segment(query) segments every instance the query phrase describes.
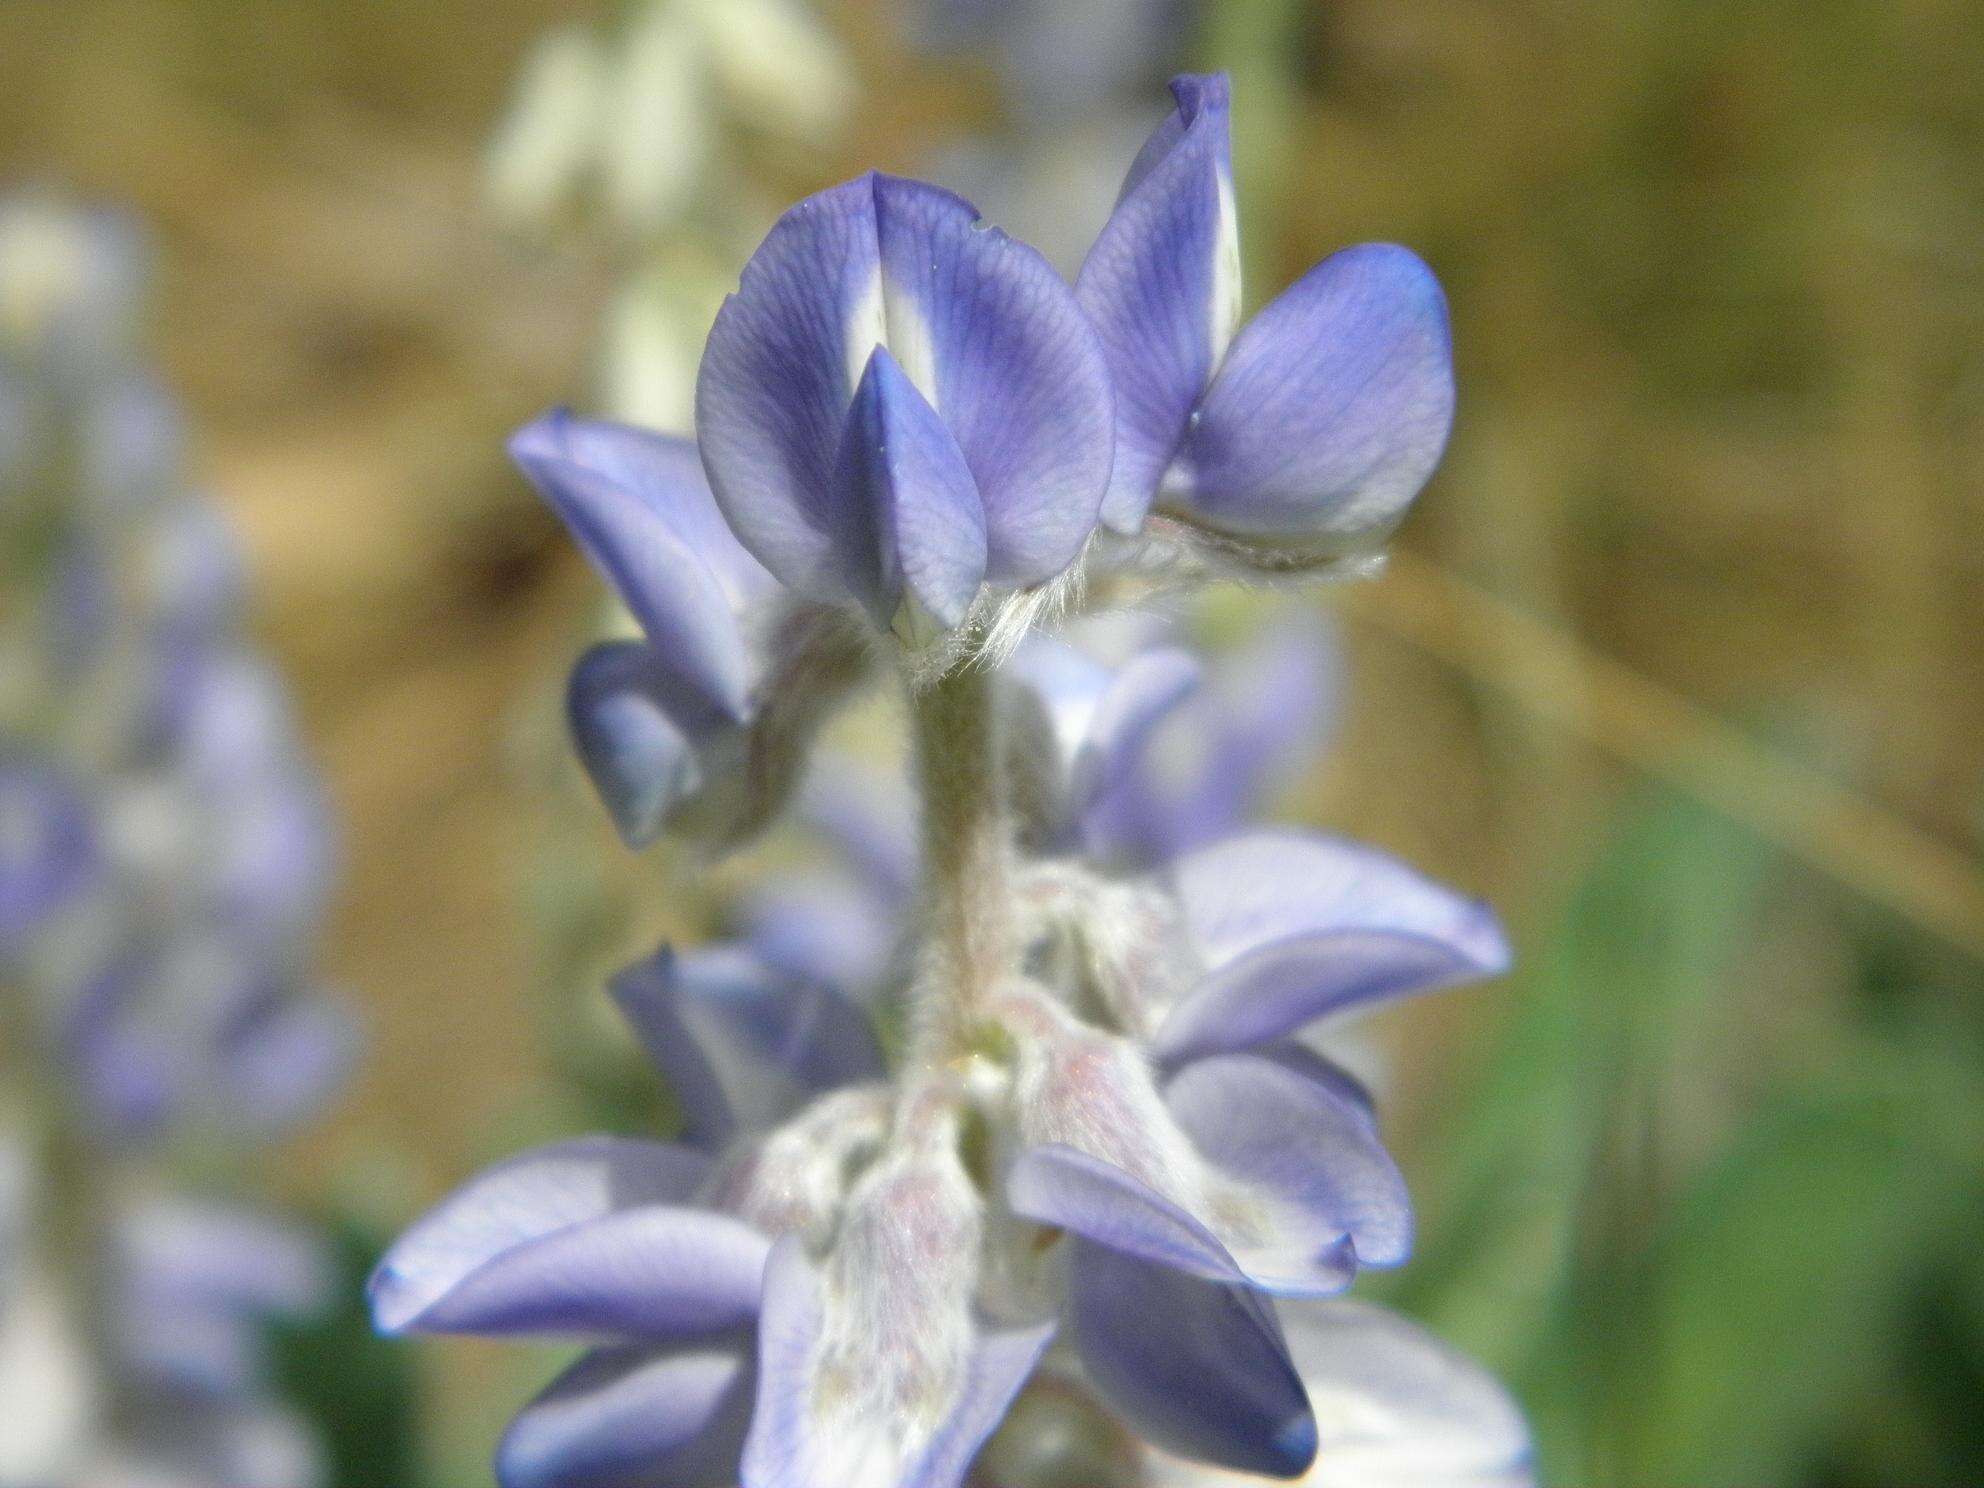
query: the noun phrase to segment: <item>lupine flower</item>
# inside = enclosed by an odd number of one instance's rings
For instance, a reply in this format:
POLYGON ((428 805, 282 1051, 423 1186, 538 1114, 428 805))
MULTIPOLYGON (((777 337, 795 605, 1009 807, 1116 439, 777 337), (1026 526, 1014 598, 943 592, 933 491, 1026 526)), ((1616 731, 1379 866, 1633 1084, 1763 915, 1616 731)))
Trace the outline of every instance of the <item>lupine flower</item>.
POLYGON ((839 829, 911 918, 885 1000, 837 982, 825 937, 776 932, 776 895, 733 944, 660 952, 614 979, 614 996, 686 1111, 681 1143, 592 1138, 539 1148, 467 1184, 392 1247, 371 1286, 383 1330, 554 1335, 595 1345, 515 1421, 497 1455, 504 1487, 954 1488, 1033 1379, 1037 1400, 1072 1382, 1128 1433, 1120 1460, 1163 1472, 1165 1458, 1287 1478, 1341 1445, 1347 1463, 1403 1419, 1427 1462, 1523 1478, 1521 1424, 1481 1403, 1479 1381, 1361 1313, 1313 1314, 1364 1270, 1407 1258, 1413 1216, 1366 1091, 1296 1036, 1319 1019, 1502 970, 1508 950, 1491 912, 1370 848, 1310 832, 1233 828, 1272 770, 1215 726, 1201 757, 1235 778, 1224 796, 1173 792, 1150 751, 1200 679, 1191 657, 1149 650, 1115 671, 1036 639, 1007 678, 999 668, 1034 623, 1079 599, 1082 579, 1217 553, 1260 567, 1311 567, 1383 532, 1432 468, 1451 401, 1442 307, 1423 267, 1400 250, 1356 251, 1317 270, 1238 339, 1222 79, 1184 79, 1075 292, 955 196, 871 175, 801 203, 774 228, 716 321, 700 372, 695 445, 552 417, 519 438, 518 456, 637 618, 646 638, 589 653, 572 688, 580 750, 631 840, 697 817, 720 790, 743 790, 752 809, 716 811, 726 829, 788 795, 820 711, 871 669, 898 672, 918 742, 920 853, 843 809, 839 829), (864 633, 831 676, 755 648, 795 613, 864 633), (867 1015, 877 1000, 903 1014, 886 1045, 867 1015), (1342 1389, 1343 1359, 1368 1353, 1374 1374, 1342 1389))
POLYGON ((258 1352, 265 1321, 321 1302, 325 1263, 313 1238, 223 1204, 170 1197, 148 1164, 165 1136, 269 1134, 310 1113, 343 1078, 353 1047, 349 1015, 302 984, 330 870, 329 821, 278 683, 236 636, 239 560, 216 514, 183 490, 179 416, 133 357, 141 259, 124 219, 21 200, 0 204, 0 385, 12 410, 0 459, 0 522, 8 548, 0 604, 8 624, 0 702, 0 973, 9 982, 8 1033, 48 1077, 1 1137, 0 1277, 0 1482, 123 1488, 307 1488, 318 1479, 315 1448, 299 1425, 269 1399, 258 1352), (53 1180, 25 1144, 46 1144, 53 1180))
POLYGON ((1255 562, 1289 561, 1308 552, 1354 550, 1386 535, 1438 463, 1451 422, 1454 397, 1445 302, 1431 271, 1408 250, 1380 243, 1346 249, 1317 266, 1241 328, 1238 218, 1231 169, 1226 78, 1187 76, 1173 83, 1177 111, 1154 132, 1128 174, 1121 199, 1081 269, 1076 292, 1103 339, 1117 393, 1116 457, 1102 519, 1117 533, 1137 532, 1153 510, 1193 539, 1203 533, 1252 549, 1255 562))
POLYGON ((884 632, 895 630, 914 646, 962 626, 983 588, 1037 585, 1066 571, 1088 540, 1110 472, 1112 396, 1099 344, 1072 295, 1039 254, 981 223, 970 204, 934 187, 873 174, 813 197, 785 215, 746 267, 741 288, 717 316, 699 378, 696 435, 718 504, 745 547, 798 594, 857 605, 884 632))
POLYGON ((603 642, 580 659, 568 687, 568 715, 581 759, 627 844, 645 847, 667 826, 694 822, 715 835, 743 835, 762 821, 789 785, 811 727, 866 670, 860 638, 833 611, 795 601, 736 540, 716 507, 694 447, 689 441, 551 412, 512 441, 513 456, 567 524, 641 627, 645 640, 603 642))
POLYGON ((1100 891, 1051 933, 1082 937, 1069 961, 1093 987, 1016 986, 1000 1017, 1018 1044, 986 1141, 1011 1164, 1002 1191, 984 1192, 953 1154, 951 1130, 919 1131, 911 1152, 886 1159, 903 1128, 848 1004, 816 987, 807 994, 721 955, 687 969, 669 952, 620 979, 615 990, 651 1052, 719 1123, 694 1129, 715 1160, 682 1148, 597 1140, 533 1153, 474 1183, 402 1238, 375 1279, 376 1313, 389 1330, 578 1333, 626 1340, 582 1363, 514 1426, 500 1461, 506 1486, 605 1481, 666 1449, 707 1469, 654 1482, 724 1482, 748 1406, 750 1320, 763 1308, 755 1421, 746 1482, 955 1481, 1046 1342, 1036 1329, 973 1324, 971 1308, 1058 1301, 1087 1370, 1111 1404, 1161 1445, 1251 1470, 1299 1470, 1315 1447, 1315 1427, 1263 1293, 1310 1297, 1339 1291, 1362 1265, 1396 1264, 1410 1239, 1404 1193, 1355 1084, 1307 1052, 1273 1042, 1322 1012, 1501 967, 1505 952, 1486 914, 1368 850, 1291 835, 1244 839, 1185 860, 1138 899, 1156 923, 1126 924, 1100 891), (870 1409, 803 1405, 831 1382, 810 1373, 817 1349, 845 1350, 849 1374, 923 1403, 892 1438, 870 1409), (834 1239, 823 1272, 790 1237, 834 1239), (1190 984, 1174 999, 1132 1000, 1174 980, 1190 984), (762 1299, 756 1273, 782 1235, 762 1299), (1155 947, 1167 956, 1157 969, 1135 960, 1155 947), (689 1369, 710 1388, 682 1392, 689 1369), (1421 948, 1445 953, 1430 971, 1421 948))

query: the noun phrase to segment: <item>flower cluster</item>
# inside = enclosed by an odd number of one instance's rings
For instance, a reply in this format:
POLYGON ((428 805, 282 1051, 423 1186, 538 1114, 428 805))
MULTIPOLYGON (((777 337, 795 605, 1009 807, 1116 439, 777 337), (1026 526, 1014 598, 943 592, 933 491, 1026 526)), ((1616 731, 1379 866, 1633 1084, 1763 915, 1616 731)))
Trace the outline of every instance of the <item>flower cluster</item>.
POLYGON ((144 265, 136 233, 122 218, 23 196, 0 203, 0 513, 5 646, 0 655, 0 962, 9 1082, 0 1123, 0 1483, 305 1485, 314 1479, 312 1447, 261 1385, 256 1344, 267 1318, 316 1306, 328 1281, 312 1238, 230 1203, 174 1196, 163 1184, 162 1155, 189 1142, 280 1132, 314 1110, 344 1076, 354 1044, 348 1015, 305 987, 307 953, 331 868, 325 807, 275 679, 239 633, 239 564, 218 514, 181 483, 178 418, 135 354, 144 265))
POLYGON ((1373 552, 1438 462, 1453 404, 1444 303, 1429 270, 1404 249, 1366 245, 1329 258, 1242 328, 1224 79, 1184 77, 1074 285, 938 188, 871 174, 795 206, 768 235, 717 319, 700 366, 695 443, 552 414, 517 436, 515 455, 642 627, 581 659, 567 695, 580 758, 631 845, 674 831, 718 850, 750 837, 794 801, 845 844, 846 876, 773 887, 745 912, 737 941, 656 953, 615 978, 613 995, 687 1113, 679 1143, 595 1137, 531 1151, 474 1180, 402 1236, 373 1278, 374 1315, 385 1330, 565 1336, 596 1344, 516 1419, 497 1456, 505 1488, 862 1488, 1221 1482, 1225 1471, 1335 1482, 1526 1483, 1523 1424, 1494 1383, 1403 1322, 1333 1299, 1363 1270, 1407 1258, 1412 1214, 1365 1089, 1303 1037, 1319 1020, 1502 970, 1508 952, 1492 913, 1377 851, 1329 836, 1246 824, 1290 743, 1327 707, 1313 640, 1293 631, 1226 676, 1098 614, 1204 575, 1333 573, 1373 552), (900 678, 918 781, 913 810, 803 767, 820 724, 877 673, 900 678))

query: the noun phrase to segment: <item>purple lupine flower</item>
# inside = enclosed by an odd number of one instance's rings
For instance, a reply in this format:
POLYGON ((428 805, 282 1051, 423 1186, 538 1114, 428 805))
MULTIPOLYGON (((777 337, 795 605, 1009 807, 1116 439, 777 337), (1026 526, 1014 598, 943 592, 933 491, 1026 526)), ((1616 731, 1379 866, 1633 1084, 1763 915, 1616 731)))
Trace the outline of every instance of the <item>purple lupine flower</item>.
POLYGON ((0 758, 0 966, 20 958, 34 934, 85 891, 98 864, 97 842, 87 801, 60 769, 27 757, 0 758))
POLYGON ((1343 250, 1308 272, 1243 328, 1240 324, 1240 258, 1229 140, 1228 80, 1217 75, 1181 77, 1172 85, 1178 108, 1152 135, 1129 172, 1118 204, 1080 271, 1076 292, 1102 337, 1117 392, 1116 456, 1102 520, 1117 533, 1137 533, 1149 516, 1275 552, 1356 549, 1386 535, 1437 465, 1451 423, 1454 395, 1445 299, 1427 266, 1403 247, 1375 243, 1343 250))
POLYGON ((1340 659, 1334 638, 1311 613, 1278 614, 1255 638, 1222 657, 1202 686, 1196 687, 1153 723, 1136 751, 1121 761, 1107 785, 1089 803, 1081 821, 1086 852, 1103 861, 1152 866, 1218 840, 1256 819, 1277 794, 1302 776, 1325 747, 1334 721, 1340 659))
POLYGON ((549 1149, 478 1179, 394 1247, 373 1286, 380 1324, 395 1330, 576 1333, 622 1340, 582 1364, 514 1427, 502 1458, 505 1487, 601 1482, 665 1451, 706 1473, 653 1481, 728 1483, 752 1375, 751 1322, 763 1309, 746 1483, 954 1482, 1027 1374, 1058 1314, 1094 1385, 1135 1426, 1170 1449, 1252 1470, 1299 1470, 1315 1447, 1314 1426, 1266 1295, 1321 1296, 1341 1290, 1361 1266, 1397 1264, 1410 1242, 1407 1202, 1361 1090, 1312 1053, 1273 1042, 1312 1017, 1350 1002, 1417 990, 1468 958, 1478 975, 1498 970, 1504 951, 1483 913, 1370 850, 1290 835, 1247 839, 1175 866, 1169 887, 1138 885, 1154 924, 1138 924, 1093 883, 1078 906, 1060 864, 1020 891, 1039 906, 1042 939, 1085 937, 1071 958, 1097 986, 1086 1013, 1044 985, 1014 988, 994 1013, 1018 1045, 988 1112, 990 1150, 1007 1175, 990 1191, 964 1169, 947 1124, 891 1116, 877 1056, 842 999, 768 975, 748 956, 718 951, 699 967, 668 951, 621 977, 615 990, 650 1051, 697 1106, 696 1141, 717 1153, 601 1140, 549 1149), (890 1390, 922 1404, 894 1425, 878 1413, 890 1390), (1166 981, 1189 983, 1172 1004, 1132 1000, 1166 981), (1260 1000, 1218 1016, 1248 977, 1260 1000), (1438 943, 1449 956, 1429 972, 1420 948, 1438 943), (1171 1319, 1161 1341, 1145 1332, 1152 1317, 1171 1319))
MULTIPOLYGON (((8 627, 0 788, 0 959, 20 1003, 9 1026, 51 1078, 30 1127, 59 1141, 60 1182, 0 1184, 0 1439, 19 1438, 15 1407, 67 1422, 40 1435, 40 1465, 18 1478, 5 1451, 6 1480, 158 1488, 310 1488, 320 1477, 307 1432, 270 1400, 257 1356, 264 1323, 322 1300, 326 1269, 310 1237, 238 1210, 166 1197, 147 1183, 138 1138, 266 1135, 314 1111, 347 1070, 354 1040, 348 1014, 303 989, 303 965, 323 907, 331 853, 325 807, 276 679, 235 638, 240 567, 222 522, 182 486, 180 415, 133 355, 142 274, 136 242, 124 219, 17 197, 0 203, 0 377, 14 411, 0 463, 10 533, 17 518, 40 536, 5 574, 8 627), (73 1360, 70 1400, 39 1407, 29 1386, 56 1374, 58 1357, 73 1360), (39 1342, 17 1354, 10 1333, 18 1317, 39 1318, 39 1342), (80 1242, 57 1255, 28 1242, 46 1234, 80 1242)), ((0 1131, 0 1156, 20 1149, 0 1131)))
POLYGON ((1016 588, 1054 579, 1076 559, 1095 524, 1111 461, 1112 393, 1100 346, 1072 294, 1037 252, 984 225, 967 201, 921 183, 871 174, 809 199, 786 213, 753 257, 713 327, 698 383, 697 436, 717 501, 742 543, 794 591, 824 600, 854 602, 880 628, 919 642, 962 626, 984 586, 1016 588))
MULTIPOLYGON (((641 627, 644 640, 602 642, 579 660, 568 687, 568 715, 580 758, 627 845, 645 847, 671 825, 740 835, 760 823, 766 808, 745 790, 757 738, 798 732, 863 672, 860 638, 831 613, 795 600, 735 537, 719 511, 692 442, 553 411, 523 430, 511 443, 512 455, 567 525, 641 627)), ((759 779, 778 777, 777 760, 761 760, 759 779)))
MULTIPOLYGON (((382 1330, 565 1336, 595 1346, 516 1420, 497 1455, 504 1487, 955 1488, 1035 1373, 1074 1380, 1156 1451, 1220 1468, 1292 1476, 1359 1425, 1316 1411, 1290 1331, 1300 1313, 1411 1250, 1412 1210, 1365 1090, 1295 1036, 1318 1018, 1501 970, 1508 952, 1492 914, 1371 849, 1306 832, 1249 832, 1204 842, 1271 785, 1271 761, 1215 728, 1204 754, 1224 793, 1172 796, 1152 748, 1198 680, 1189 656, 1154 650, 1112 673, 1041 640, 1012 688, 990 679, 1037 620, 1077 601, 1099 517, 1119 534, 1098 576, 1166 561, 1166 546, 1310 568, 1388 527, 1436 459, 1452 397, 1438 287, 1403 250, 1361 250, 1325 264, 1235 340, 1237 285, 1221 79, 1183 79, 1073 297, 1033 255, 933 188, 871 175, 800 204, 775 227, 716 323, 700 374, 696 446, 555 419, 525 432, 517 454, 638 619, 648 638, 589 656, 573 689, 582 753, 630 839, 695 820, 722 791, 788 790, 818 717, 848 681, 778 664, 767 613, 850 616, 868 638, 851 673, 895 669, 918 738, 920 853, 830 788, 839 834, 912 925, 888 963, 903 1016, 887 1060, 843 946, 748 913, 741 942, 658 954, 615 979, 613 992, 686 1111, 682 1144, 589 1138, 525 1153, 448 1198, 389 1250, 370 1288, 382 1330), (1175 817, 1140 834, 1123 823, 1142 810, 1175 817)), ((1313 654, 1291 696, 1318 697, 1313 654)))

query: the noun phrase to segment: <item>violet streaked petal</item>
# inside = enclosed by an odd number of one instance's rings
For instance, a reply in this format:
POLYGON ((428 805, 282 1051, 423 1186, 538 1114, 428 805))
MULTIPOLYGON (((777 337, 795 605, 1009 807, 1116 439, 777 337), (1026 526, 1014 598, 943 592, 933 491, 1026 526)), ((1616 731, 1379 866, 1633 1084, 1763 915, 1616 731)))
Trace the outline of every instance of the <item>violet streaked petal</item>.
POLYGON ((1171 1014, 1155 1038, 1154 1051, 1169 1061, 1272 1041, 1327 1013, 1502 972, 1510 956, 1497 920, 1486 906, 1436 884, 1386 854, 1346 840, 1286 831, 1264 831, 1233 838, 1178 861, 1173 878, 1192 938, 1209 972, 1171 1014))
MULTIPOLYGON (((1053 1325, 985 1331, 965 1344, 958 1368, 946 1372, 941 1392, 926 1399, 876 1396, 877 1379, 847 1373, 845 1327, 835 1328, 830 1297, 797 1236, 780 1242, 766 1270, 764 1310, 759 1329, 760 1392, 743 1460, 743 1488, 955 1488, 1037 1364, 1053 1335, 1053 1325), (822 1389, 822 1369, 839 1370, 830 1389, 822 1389)), ((875 1333, 900 1330, 900 1320, 878 1318, 864 1322, 875 1333)), ((884 1386, 913 1387, 914 1379, 889 1375, 879 1382, 884 1386)))
POLYGON ((884 1074, 883 1060, 867 1015, 840 993, 824 985, 800 982, 772 970, 743 945, 715 945, 679 953, 664 945, 651 957, 621 972, 612 983, 613 994, 654 1062, 678 1089, 691 1137, 699 1145, 718 1145, 740 1127, 757 1130, 774 1124, 820 1093, 884 1074))
POLYGON ((1367 1107, 1350 1097, 1339 1082, 1320 1079, 1299 1066, 1250 1055, 1223 1055, 1188 1064, 1165 1088, 1171 1113, 1207 1160, 1254 1192, 1276 1200, 1271 1245, 1301 1257, 1334 1247, 1347 1235, 1358 1265, 1384 1267, 1403 1263, 1412 1246, 1412 1213, 1403 1177, 1378 1138, 1367 1107))
POLYGON ((506 1432, 496 1456, 496 1475, 503 1488, 729 1488, 737 1482, 738 1464, 751 1412, 754 1370, 748 1340, 726 1340, 703 1347, 662 1352, 640 1348, 605 1348, 584 1355, 520 1412, 506 1432))
POLYGON ((1118 1167, 1066 1146, 1051 1144, 1030 1148, 1015 1161, 1007 1177, 1006 1193, 1014 1210, 1037 1223, 1059 1227, 1110 1248, 1212 1282, 1251 1286, 1280 1295, 1318 1296, 1340 1292, 1354 1277, 1355 1263, 1348 1244, 1323 1244, 1312 1252, 1273 1242, 1237 1255, 1200 1219, 1118 1167))
POLYGON ((1112 458, 1112 396, 1101 348, 1071 292, 1039 255, 995 230, 981 229, 969 203, 931 186, 872 174, 810 198, 782 217, 745 269, 740 288, 717 316, 699 374, 697 423, 706 466, 719 502, 745 545, 796 591, 827 599, 846 592, 844 558, 853 540, 844 503, 834 500, 833 474, 847 409, 875 346, 885 345, 954 437, 974 480, 985 516, 988 578, 999 583, 1030 584, 1058 574, 1075 557, 1094 525, 1112 458))
POLYGON ((1268 1301, 1246 1287, 1210 1282, 1079 1239, 1068 1262, 1070 1320, 1087 1377, 1110 1405, 1145 1439, 1166 1450, 1200 1461, 1275 1477, 1292 1477, 1307 1468, 1317 1452, 1317 1423, 1268 1301))
POLYGON ((832 501, 834 464, 854 387, 874 345, 883 339, 873 183, 864 176, 801 201, 781 217, 745 266, 738 291, 726 300, 711 330, 698 375, 696 424, 705 467, 719 507, 744 546, 789 587, 816 598, 841 596, 840 557, 846 543, 832 501))
POLYGON ((879 629, 890 630, 906 596, 947 631, 961 624, 985 577, 987 557, 986 519, 970 470, 955 439, 885 346, 876 346, 857 387, 836 460, 835 494, 843 509, 834 527, 848 546, 842 556, 842 575, 879 629))
POLYGON ((1076 295, 1102 337, 1116 391, 1116 457, 1102 518, 1116 532, 1135 533, 1151 504, 1232 336, 1239 312, 1240 259, 1231 174, 1228 83, 1224 75, 1185 76, 1172 83, 1177 106, 1140 153, 1115 209, 1083 263, 1076 295))
POLYGON ((775 588, 773 579, 745 552, 720 517, 692 442, 614 424, 583 421, 557 409, 520 431, 511 441, 512 456, 566 523, 595 566, 608 578, 674 671, 734 718, 743 718, 754 676, 737 614, 775 588))
POLYGON ((1390 531, 1436 467, 1451 425, 1455 400, 1445 299, 1428 266, 1406 249, 1386 244, 1367 244, 1338 252, 1304 276, 1240 332, 1199 407, 1158 501, 1165 509, 1223 532, 1272 540, 1354 546, 1390 531))
POLYGON ((708 1158, 687 1149, 606 1137, 590 1137, 539 1148, 520 1155, 472 1179, 408 1229, 385 1255, 368 1286, 375 1320, 386 1333, 418 1328, 426 1315, 479 1270, 520 1249, 618 1213, 643 1207, 686 1203, 709 1171, 708 1158))
POLYGON ((656 1205, 624 1210, 516 1245, 472 1271, 396 1331, 672 1340, 706 1336, 745 1324, 756 1314, 768 1241, 752 1228, 728 1216, 697 1207, 656 1205))
POLYGON ((1095 525, 1113 461, 1113 394, 1103 349, 1072 291, 1037 251, 982 223, 975 208, 952 193, 918 182, 877 175, 871 179, 880 257, 880 298, 887 345, 951 431, 972 473, 986 517, 988 580, 1022 586, 1057 575, 1075 558, 1095 525))

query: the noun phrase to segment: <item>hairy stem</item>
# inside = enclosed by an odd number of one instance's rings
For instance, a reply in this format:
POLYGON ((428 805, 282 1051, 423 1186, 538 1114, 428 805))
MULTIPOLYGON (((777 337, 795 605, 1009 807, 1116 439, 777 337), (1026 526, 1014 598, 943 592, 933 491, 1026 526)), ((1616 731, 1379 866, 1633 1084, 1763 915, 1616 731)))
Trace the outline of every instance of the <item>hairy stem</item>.
POLYGON ((1009 888, 1011 846, 1004 775, 988 672, 966 663, 910 698, 922 799, 926 906, 925 941, 913 1040, 916 1052, 934 1063, 956 1052, 959 1040, 1013 961, 1012 901, 1009 888))

